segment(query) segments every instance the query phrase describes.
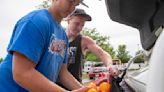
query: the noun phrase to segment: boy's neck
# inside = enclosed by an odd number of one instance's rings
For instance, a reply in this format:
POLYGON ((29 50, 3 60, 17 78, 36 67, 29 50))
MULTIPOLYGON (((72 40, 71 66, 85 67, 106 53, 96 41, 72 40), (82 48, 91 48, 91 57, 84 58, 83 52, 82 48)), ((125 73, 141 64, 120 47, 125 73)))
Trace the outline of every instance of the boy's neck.
POLYGON ((50 7, 49 6, 48 11, 49 11, 51 15, 57 23, 58 25, 59 23, 60 25, 62 18, 55 9, 56 8, 50 7))
POLYGON ((71 33, 67 28, 66 31, 69 42, 71 42, 77 37, 72 34, 71 33))

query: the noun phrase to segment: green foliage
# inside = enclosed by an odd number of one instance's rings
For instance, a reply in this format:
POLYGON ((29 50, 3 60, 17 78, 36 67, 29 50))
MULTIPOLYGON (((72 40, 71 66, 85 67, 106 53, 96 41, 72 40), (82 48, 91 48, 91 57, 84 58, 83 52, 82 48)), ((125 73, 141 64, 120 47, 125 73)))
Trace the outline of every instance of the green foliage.
MULTIPOLYGON (((97 42, 95 43, 97 44, 104 50, 109 53, 112 57, 113 59, 115 56, 115 52, 113 48, 109 43, 109 37, 100 35, 100 32, 99 34, 95 28, 94 29, 90 29, 86 28, 82 31, 83 33, 81 34, 83 34, 90 37, 97 42)), ((93 53, 89 52, 88 52, 85 57, 85 60, 90 61, 100 61, 93 53)))
POLYGON ((41 4, 36 7, 39 9, 48 8, 52 2, 52 0, 43 0, 41 4))
MULTIPOLYGON (((144 63, 144 55, 142 55, 137 58, 136 59, 134 62, 135 63, 144 63)), ((136 55, 142 53, 144 51, 140 50, 136 52, 136 55)))
POLYGON ((93 53, 89 52, 87 53, 86 54, 84 58, 86 61, 99 61, 99 60, 93 53))
POLYGON ((0 58, 0 64, 3 60, 3 58, 0 58))
POLYGON ((126 51, 126 45, 120 45, 118 46, 117 55, 116 54, 117 58, 121 60, 121 63, 127 63, 130 59, 132 56, 130 56, 128 51, 126 51))

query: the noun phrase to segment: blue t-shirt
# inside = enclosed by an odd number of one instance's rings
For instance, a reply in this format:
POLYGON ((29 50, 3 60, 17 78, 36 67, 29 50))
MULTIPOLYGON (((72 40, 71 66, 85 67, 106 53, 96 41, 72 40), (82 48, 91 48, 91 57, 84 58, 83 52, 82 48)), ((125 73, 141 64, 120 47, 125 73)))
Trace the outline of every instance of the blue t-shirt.
POLYGON ((15 26, 10 42, 8 46, 8 54, 5 59, 0 66, 0 91, 3 92, 24 92, 28 91, 24 89, 17 84, 16 83, 13 79, 12 72, 12 60, 13 52, 18 52, 22 54, 32 61, 36 64, 36 70, 38 71, 50 80, 54 82, 56 82, 61 66, 63 63, 67 64, 67 56, 68 40, 66 34, 64 30, 61 26, 57 24, 48 11, 49 10, 44 9, 42 10, 37 10, 30 13, 19 20, 15 26))

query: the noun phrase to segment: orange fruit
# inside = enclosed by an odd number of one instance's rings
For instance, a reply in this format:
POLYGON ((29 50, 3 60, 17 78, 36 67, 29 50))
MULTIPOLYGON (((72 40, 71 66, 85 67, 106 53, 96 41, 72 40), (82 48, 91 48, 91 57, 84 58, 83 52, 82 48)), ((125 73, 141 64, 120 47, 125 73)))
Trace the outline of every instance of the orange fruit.
POLYGON ((87 91, 88 92, 98 92, 96 89, 92 88, 87 91))
POLYGON ((97 87, 95 83, 91 82, 86 86, 93 88, 97 90, 97 87))
POLYGON ((101 92, 99 87, 97 87, 97 92, 101 92))
POLYGON ((102 82, 99 86, 99 90, 102 92, 110 92, 111 86, 108 82, 102 82))

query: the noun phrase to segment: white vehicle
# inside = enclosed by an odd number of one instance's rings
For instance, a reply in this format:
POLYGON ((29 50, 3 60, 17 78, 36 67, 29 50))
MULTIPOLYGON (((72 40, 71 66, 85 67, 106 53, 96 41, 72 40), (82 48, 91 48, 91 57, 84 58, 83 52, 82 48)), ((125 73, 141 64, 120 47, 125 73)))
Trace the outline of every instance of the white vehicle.
MULTIPOLYGON (((127 74, 125 78, 125 82, 136 92, 164 92, 164 71, 163 66, 164 68, 164 61, 163 63, 164 57, 164 43, 163 45, 164 39, 164 12, 164 0, 105 0, 106 2, 107 10, 109 15, 112 20, 138 29, 140 33, 140 37, 143 49, 147 52, 151 52, 150 53, 146 55, 150 58, 148 58, 148 66, 131 74, 127 74)), ((131 62, 133 61, 132 59, 131 62)), ((129 65, 131 64, 130 62, 129 65)))
POLYGON ((91 72, 91 68, 94 67, 96 63, 92 61, 88 61, 84 63, 83 73, 84 72, 88 73, 91 72))
POLYGON ((96 62, 92 61, 88 61, 84 63, 83 73, 84 72, 88 73, 92 72, 90 73, 97 71, 101 71, 99 72, 105 71, 104 67, 102 62, 96 62))

